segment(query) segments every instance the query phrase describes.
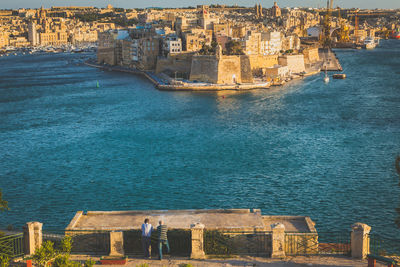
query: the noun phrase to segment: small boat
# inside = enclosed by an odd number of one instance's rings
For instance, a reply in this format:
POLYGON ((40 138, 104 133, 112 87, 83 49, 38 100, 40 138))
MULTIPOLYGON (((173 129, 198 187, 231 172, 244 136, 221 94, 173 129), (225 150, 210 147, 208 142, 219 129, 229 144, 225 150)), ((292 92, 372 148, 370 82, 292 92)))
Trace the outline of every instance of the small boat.
POLYGON ((327 73, 327 66, 325 66, 325 74, 324 81, 325 83, 329 83, 330 79, 327 73))
POLYGON ((374 37, 369 37, 365 39, 364 44, 365 49, 374 49, 378 44, 378 43, 375 39, 374 37))
POLYGON ((334 74, 332 77, 335 79, 346 79, 346 74, 334 74))
POLYGON ((98 89, 100 86, 98 80, 96 86, 98 89))
POLYGON ((400 29, 396 31, 393 31, 390 37, 393 39, 398 39, 399 41, 400 37, 400 29))

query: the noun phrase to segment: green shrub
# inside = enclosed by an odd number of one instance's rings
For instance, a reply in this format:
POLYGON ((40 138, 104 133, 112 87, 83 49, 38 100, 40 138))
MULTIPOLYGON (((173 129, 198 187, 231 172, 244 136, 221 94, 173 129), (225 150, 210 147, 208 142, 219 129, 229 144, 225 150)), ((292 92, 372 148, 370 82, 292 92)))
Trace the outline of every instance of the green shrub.
POLYGON ((54 243, 50 241, 46 241, 39 249, 37 249, 35 253, 32 257, 33 263, 34 261, 35 266, 40 267, 46 267, 47 265, 50 261, 55 259, 57 255, 56 251, 54 249, 54 243))
POLYGON ((192 266, 194 265, 190 264, 183 263, 178 266, 180 267, 194 267, 192 266))
POLYGON ((61 256, 57 256, 54 261, 53 260, 52 266, 56 267, 63 266, 69 266, 69 256, 65 255, 59 255, 61 256))
POLYGON ((9 265, 9 261, 10 261, 8 257, 4 255, 0 255, 0 267, 8 267, 9 265))
POLYGON ((66 236, 62 239, 61 244, 62 253, 63 252, 67 254, 71 254, 70 253, 72 249, 72 238, 70 236, 66 236))
MULTIPOLYGON (((33 263, 34 261, 35 266, 40 267, 47 267, 51 261, 52 263, 52 267, 79 267, 83 266, 78 262, 72 261, 68 258, 70 258, 70 252, 72 248, 72 240, 70 236, 65 236, 61 242, 61 250, 54 249, 54 243, 50 241, 46 241, 35 253, 32 257, 33 263)), ((93 267, 94 263, 92 265, 87 267, 93 267)), ((88 263, 92 263, 91 261, 87 262, 88 263)))
POLYGON ((96 262, 92 259, 91 258, 87 260, 86 259, 85 266, 86 267, 93 267, 94 266, 96 262))

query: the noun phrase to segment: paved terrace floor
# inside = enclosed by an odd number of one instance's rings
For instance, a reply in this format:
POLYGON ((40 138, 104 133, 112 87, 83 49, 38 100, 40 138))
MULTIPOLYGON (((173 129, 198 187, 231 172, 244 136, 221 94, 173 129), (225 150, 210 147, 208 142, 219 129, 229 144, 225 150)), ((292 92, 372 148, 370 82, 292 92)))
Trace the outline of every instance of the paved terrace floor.
POLYGON ((151 224, 158 225, 159 220, 163 220, 167 224, 170 229, 190 229, 190 226, 195 223, 203 223, 208 229, 237 228, 241 229, 248 228, 258 228, 263 229, 264 223, 260 212, 250 212, 250 210, 174 210, 162 211, 136 211, 114 212, 89 212, 78 217, 74 226, 72 222, 69 227, 71 229, 101 229, 105 230, 112 229, 140 229, 145 218, 149 218, 151 224))
MULTIPOLYGON (((278 260, 266 258, 250 257, 243 257, 224 259, 189 260, 188 259, 170 258, 167 257, 161 261, 154 259, 147 260, 139 259, 129 259, 128 263, 124 266, 131 267, 136 267, 142 264, 148 264, 149 267, 174 266, 182 266, 182 264, 190 264, 195 267, 202 267, 243 266, 289 267, 307 267, 311 266, 318 267, 366 267, 368 264, 367 260, 357 260, 341 256, 335 257, 323 256, 319 256, 305 257, 307 256, 289 257, 282 260, 278 260)), ((382 267, 387 265, 377 263, 376 267, 382 267)), ((105 267, 109 265, 101 265, 105 267)), ((78 259, 82 260, 84 259, 80 258, 78 259)), ((95 257, 94 260, 98 260, 95 257)))
POLYGON ((260 210, 240 209, 230 209, 228 210, 153 210, 137 211, 89 211, 85 214, 82 212, 78 212, 67 228, 67 230, 123 230, 140 229, 145 218, 149 218, 150 222, 154 226, 158 225, 159 220, 163 220, 167 224, 170 229, 190 229, 191 225, 196 223, 200 223, 204 224, 206 229, 220 229, 238 231, 251 230, 256 229, 262 231, 271 231, 271 225, 279 222, 284 224, 287 232, 315 232, 314 225, 310 218, 302 216, 263 216, 260 210))

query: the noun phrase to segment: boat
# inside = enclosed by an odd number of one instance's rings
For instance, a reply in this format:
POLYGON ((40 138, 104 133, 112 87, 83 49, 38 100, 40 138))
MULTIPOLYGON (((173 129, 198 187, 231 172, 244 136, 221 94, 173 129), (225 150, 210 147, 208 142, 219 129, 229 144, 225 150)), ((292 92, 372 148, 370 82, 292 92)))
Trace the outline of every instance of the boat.
POLYGON ((346 79, 346 74, 342 73, 343 74, 333 74, 332 78, 333 77, 335 79, 346 79))
POLYGON ((327 73, 327 68, 325 65, 325 74, 324 81, 325 83, 329 83, 330 79, 327 73))
POLYGON ((398 31, 393 31, 391 35, 391 38, 394 39, 398 39, 399 41, 400 37, 400 30, 396 30, 398 31))
POLYGON ((377 43, 374 37, 367 37, 364 41, 364 45, 365 49, 374 49, 377 45, 377 43))

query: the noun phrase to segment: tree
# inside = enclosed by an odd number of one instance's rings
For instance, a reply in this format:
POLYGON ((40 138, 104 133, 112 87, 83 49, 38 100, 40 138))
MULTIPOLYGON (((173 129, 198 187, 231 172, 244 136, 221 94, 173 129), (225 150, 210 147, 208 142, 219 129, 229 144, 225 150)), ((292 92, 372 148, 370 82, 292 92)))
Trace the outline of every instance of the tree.
POLYGON ((213 54, 212 47, 204 43, 203 44, 203 45, 200 51, 198 52, 202 55, 211 55, 213 54))
POLYGON ((244 55, 244 53, 240 42, 232 40, 226 43, 226 51, 227 55, 244 55))
POLYGON ((3 200, 2 197, 2 192, 0 189, 0 211, 4 211, 9 209, 8 206, 8 201, 3 200))
POLYGON ((198 52, 202 55, 214 55, 216 51, 216 46, 217 48, 218 44, 217 42, 213 40, 211 43, 211 46, 210 46, 205 43, 203 43, 203 45, 200 51, 198 52))

